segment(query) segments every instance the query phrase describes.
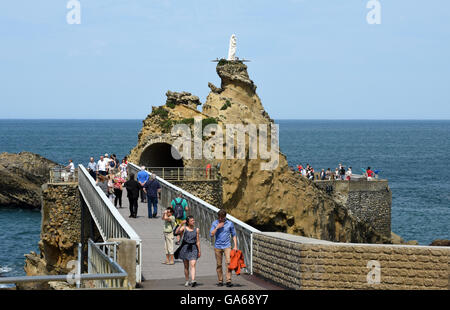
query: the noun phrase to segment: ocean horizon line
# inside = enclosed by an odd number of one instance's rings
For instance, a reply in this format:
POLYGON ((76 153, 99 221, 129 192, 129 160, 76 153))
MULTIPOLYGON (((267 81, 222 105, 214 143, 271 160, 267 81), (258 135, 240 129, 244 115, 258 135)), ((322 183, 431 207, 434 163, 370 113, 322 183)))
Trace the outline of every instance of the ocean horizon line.
MULTIPOLYGON (((279 121, 450 121, 450 119, 421 119, 417 118, 405 119, 399 119, 391 118, 393 119, 373 118, 368 119, 360 118, 342 119, 318 118, 314 118, 306 119, 298 118, 300 119, 290 118, 275 118, 272 120, 279 121)), ((0 121, 131 121, 135 120, 137 121, 141 121, 144 119, 134 118, 0 118, 0 121)))

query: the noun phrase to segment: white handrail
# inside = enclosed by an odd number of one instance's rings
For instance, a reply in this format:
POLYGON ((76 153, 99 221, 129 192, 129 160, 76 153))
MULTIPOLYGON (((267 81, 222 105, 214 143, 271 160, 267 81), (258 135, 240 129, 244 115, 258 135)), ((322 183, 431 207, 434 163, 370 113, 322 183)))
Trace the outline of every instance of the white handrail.
POLYGON ((78 175, 79 187, 80 192, 101 235, 103 240, 107 241, 112 238, 126 238, 136 241, 137 253, 136 276, 136 281, 141 283, 142 265, 141 267, 142 257, 142 242, 140 237, 114 206, 112 202, 108 199, 106 195, 96 184, 86 169, 82 164, 78 166, 79 171, 78 175))
MULTIPOLYGON (((161 178, 156 176, 157 180, 161 183, 162 191, 162 202, 166 207, 170 206, 170 202, 175 198, 177 193, 181 192, 183 196, 188 202, 190 210, 189 212, 195 217, 200 228, 201 237, 207 239, 212 243, 213 238, 211 237, 209 232, 212 222, 217 219, 218 208, 201 199, 161 178)), ((243 253, 245 261, 247 265, 247 269, 251 275, 253 270, 252 267, 252 234, 260 232, 260 231, 230 215, 227 215, 227 219, 234 223, 237 235, 238 247, 243 253)), ((140 171, 140 167, 132 163, 128 163, 129 173, 133 172, 135 174, 140 171)))

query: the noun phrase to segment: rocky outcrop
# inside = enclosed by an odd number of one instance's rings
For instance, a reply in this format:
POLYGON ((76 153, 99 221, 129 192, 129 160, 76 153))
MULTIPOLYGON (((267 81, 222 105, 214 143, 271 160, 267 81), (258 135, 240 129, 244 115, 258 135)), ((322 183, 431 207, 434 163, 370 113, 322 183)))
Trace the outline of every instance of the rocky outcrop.
MULTIPOLYGON (((261 170, 261 164, 268 162, 263 159, 250 159, 248 153, 248 132, 246 138, 246 155, 244 159, 184 160, 184 166, 204 167, 208 162, 219 169, 223 186, 223 206, 232 215, 243 221, 264 231, 279 231, 313 238, 344 242, 390 243, 390 239, 383 237, 367 224, 363 223, 356 218, 341 204, 330 197, 322 190, 313 185, 311 181, 300 177, 290 170, 285 156, 281 152, 273 170, 261 170)), ((211 90, 201 112, 185 104, 178 105, 173 109, 166 106, 154 109, 144 122, 139 138, 138 144, 131 152, 129 158, 138 164, 145 148, 154 141, 162 140, 169 144, 174 138, 170 132, 170 128, 161 128, 161 113, 165 116, 164 124, 173 124, 197 116, 206 119, 212 119, 222 126, 224 134, 226 124, 251 124, 272 126, 273 121, 268 115, 255 91, 256 87, 247 72, 247 66, 241 62, 221 60, 217 66, 217 72, 222 81, 220 90, 210 84, 211 90), (168 112, 160 113, 157 109, 163 109, 168 112)))
MULTIPOLYGON (((43 206, 42 213, 41 236, 39 243, 39 254, 32 252, 25 255, 25 265, 24 269, 27 276, 67 274, 71 268, 68 264, 71 260, 77 260, 77 252, 81 234, 81 213, 79 193, 77 184, 48 184, 44 189, 42 196, 43 206)), ((30 285, 20 285, 19 288, 24 289, 46 289, 52 287, 45 284, 38 284, 34 283, 30 285)))
POLYGON ((173 108, 176 104, 177 105, 183 104, 192 108, 196 109, 198 105, 202 105, 198 97, 197 96, 193 96, 191 93, 187 92, 175 92, 167 91, 166 96, 167 96, 166 105, 173 108))
POLYGON ((58 166, 58 164, 39 155, 27 152, 22 152, 17 154, 4 153, 0 154, 0 206, 18 207, 27 208, 41 208, 41 186, 49 180, 49 169, 58 166))
POLYGON ((450 246, 450 240, 442 239, 438 239, 431 242, 430 246, 450 246))

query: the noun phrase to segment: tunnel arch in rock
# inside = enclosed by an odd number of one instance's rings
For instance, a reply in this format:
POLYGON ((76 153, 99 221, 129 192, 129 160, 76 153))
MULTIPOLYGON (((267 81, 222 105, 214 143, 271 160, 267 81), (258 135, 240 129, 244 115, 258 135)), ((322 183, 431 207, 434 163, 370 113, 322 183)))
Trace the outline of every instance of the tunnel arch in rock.
MULTIPOLYGON (((147 167, 185 167, 182 159, 178 159, 173 158, 172 153, 172 148, 173 148, 171 144, 166 142, 157 142, 149 145, 144 149, 140 157, 139 164, 141 166, 143 165, 147 167)), ((176 149, 173 150, 178 153, 176 149)))

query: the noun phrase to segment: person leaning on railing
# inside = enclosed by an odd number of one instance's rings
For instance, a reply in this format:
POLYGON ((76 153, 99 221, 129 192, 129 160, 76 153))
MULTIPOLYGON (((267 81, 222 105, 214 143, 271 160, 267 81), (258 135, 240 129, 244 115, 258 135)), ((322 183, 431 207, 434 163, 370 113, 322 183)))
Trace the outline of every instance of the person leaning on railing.
POLYGON ((67 172, 68 170, 69 174, 69 179, 74 179, 75 170, 75 166, 72 160, 73 159, 69 159, 69 163, 65 168, 67 172))

